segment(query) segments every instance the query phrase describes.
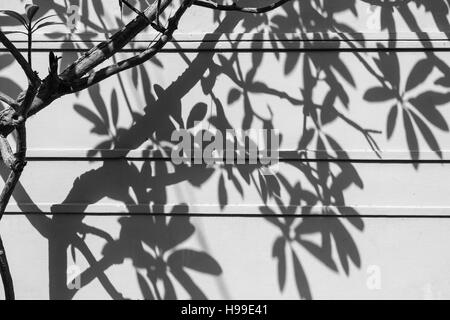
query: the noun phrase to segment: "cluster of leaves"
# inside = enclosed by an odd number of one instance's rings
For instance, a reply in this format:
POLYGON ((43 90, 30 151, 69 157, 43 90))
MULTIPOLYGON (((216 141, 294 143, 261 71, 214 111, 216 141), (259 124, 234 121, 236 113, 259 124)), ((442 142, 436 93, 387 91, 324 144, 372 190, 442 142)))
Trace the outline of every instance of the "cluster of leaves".
MULTIPOLYGON (((432 125, 443 131, 448 132, 449 128, 447 122, 438 108, 450 102, 450 93, 436 90, 430 90, 428 86, 422 85, 430 78, 432 73, 435 68, 435 62, 429 57, 423 59, 417 62, 411 71, 403 88, 401 83, 399 58, 395 52, 387 52, 380 47, 379 59, 375 59, 376 64, 384 76, 384 80, 380 86, 374 87, 367 90, 364 96, 365 100, 370 102, 377 103, 383 102, 392 104, 388 114, 386 132, 388 140, 392 137, 400 114, 402 118, 407 142, 412 160, 419 160, 419 146, 416 131, 413 122, 428 144, 431 150, 435 152, 438 157, 442 159, 442 153, 438 142, 429 126, 432 125)), ((443 76, 435 81, 436 85, 447 86, 448 88, 447 76, 443 76)), ((414 163, 416 167, 419 165, 414 163)))
MULTIPOLYGON (((147 219, 131 218, 120 218, 121 230, 119 239, 109 243, 103 249, 103 255, 110 257, 117 264, 123 263, 123 259, 128 258, 132 259, 141 290, 145 299, 168 299, 172 300, 177 298, 173 280, 177 281, 193 299, 206 299, 205 295, 190 277, 188 270, 192 270, 202 273, 217 276, 223 272, 217 261, 205 252, 187 248, 179 247, 194 234, 195 228, 187 216, 170 218, 162 216, 154 216, 147 219), (162 282, 163 294, 157 285, 162 282), (139 271, 141 269, 145 270, 146 278, 139 271)), ((187 213, 188 209, 187 205, 180 205, 176 212, 183 211, 187 213)))
MULTIPOLYGON (((212 176, 212 172, 218 171, 218 200, 222 210, 228 205, 228 182, 229 180, 244 200, 245 198, 243 183, 256 188, 266 206, 261 207, 261 213, 273 216, 279 215, 281 218, 267 218, 271 223, 280 229, 281 235, 275 240, 273 254, 277 258, 280 290, 284 289, 287 275, 286 262, 286 251, 289 247, 292 256, 293 270, 300 296, 304 298, 311 298, 312 294, 296 246, 301 245, 336 272, 338 268, 332 257, 331 238, 336 242, 341 263, 346 273, 349 273, 349 261, 360 267, 360 260, 357 248, 345 226, 336 218, 310 227, 312 222, 308 219, 299 219, 295 214, 309 214, 308 209, 315 205, 326 205, 335 202, 336 212, 329 209, 324 214, 329 215, 349 212, 344 210, 344 191, 354 183, 362 189, 362 181, 350 163, 340 163, 337 168, 341 170, 335 177, 330 168, 321 163, 315 169, 292 163, 311 185, 320 187, 314 192, 299 188, 299 184, 291 187, 282 173, 275 176, 264 176, 259 165, 234 166, 223 165, 213 169, 204 168, 203 179, 192 179, 201 169, 197 167, 176 168, 173 174, 163 171, 155 172, 153 176, 164 187, 173 176, 179 177, 175 181, 187 180, 197 187, 212 176), (303 239, 303 234, 318 233, 322 235, 323 243, 318 245, 303 239), (288 205, 283 204, 284 197, 281 193, 283 189, 287 190, 292 199, 288 205), (274 212, 269 203, 274 201, 281 212, 274 212), (303 212, 296 212, 299 207, 304 207, 303 212), (256 173, 258 182, 252 178, 256 173)), ((261 41, 254 41, 251 68, 245 72, 238 52, 228 56, 217 54, 217 64, 213 59, 206 61, 199 59, 208 71, 201 81, 203 92, 212 98, 216 111, 214 116, 207 118, 207 106, 203 103, 195 104, 185 122, 181 116, 181 106, 178 100, 172 100, 170 88, 164 90, 157 85, 153 86, 156 96, 144 89, 149 113, 153 113, 153 117, 146 126, 152 129, 144 134, 157 144, 170 139, 170 132, 179 128, 192 129, 196 121, 207 121, 218 130, 232 129, 222 102, 214 94, 215 83, 219 75, 226 75, 235 85, 229 89, 227 100, 228 105, 243 104, 244 116, 240 129, 249 129, 258 121, 262 122, 264 128, 273 129, 272 119, 263 118, 254 109, 252 94, 261 94, 272 95, 288 101, 295 105, 307 105, 301 99, 289 96, 284 92, 273 89, 267 81, 258 79, 257 72, 262 65, 264 54, 260 50, 261 41)), ((334 103, 338 98, 347 107, 349 103, 349 98, 335 72, 351 85, 355 85, 352 75, 336 52, 325 58, 314 55, 304 55, 304 68, 310 72, 305 74, 304 82, 310 86, 301 90, 304 101, 311 101, 313 86, 318 83, 314 72, 325 75, 322 79, 330 88, 324 108, 321 113, 313 107, 310 111, 315 122, 320 115, 320 125, 325 125, 337 119, 337 115, 333 110, 334 103)), ((151 284, 158 279, 163 281, 166 292, 173 296, 172 286, 163 270, 171 270, 169 256, 160 259, 158 276, 148 270, 147 279, 139 279, 142 291, 146 293, 146 297, 154 298, 153 284, 149 287, 146 280, 151 284)), ((105 104, 90 95, 100 116, 87 111, 88 108, 76 105, 75 110, 93 124, 93 133, 106 136, 109 120, 108 114, 98 109, 105 104)), ((341 147, 331 136, 322 134, 320 128, 306 130, 299 143, 305 150, 315 138, 318 150, 326 151, 325 140, 339 155, 346 156, 341 147)), ((270 19, 270 25, 273 30, 285 30, 284 22, 299 20, 297 10, 293 5, 289 5, 278 14, 270 19)), ((315 7, 309 6, 307 10, 318 10, 322 12, 312 15, 313 19, 325 23, 329 16, 346 8, 330 4, 320 7, 318 2, 315 7)), ((135 87, 151 88, 151 82, 144 67, 132 71, 132 80, 135 87)), ((243 23, 248 33, 268 23, 268 15, 244 17, 243 23)), ((300 54, 288 54, 285 63, 285 74, 291 73, 300 61, 300 54)), ((161 204, 165 203, 164 189, 157 188, 147 200, 161 204)), ((352 220, 359 231, 363 229, 363 222, 356 217, 352 220)), ((109 137, 106 142, 108 148, 115 148, 114 138, 109 137)), ((148 260, 148 266, 153 266, 158 258, 153 255, 148 260)), ((306 19, 302 19, 302 30, 310 28, 306 19)), ((155 233, 153 226, 146 226, 146 232, 155 233)), ((135 118, 138 124, 147 117, 135 118)), ((277 59, 281 58, 278 51, 274 51, 277 59)), ((195 69, 196 61, 189 63, 195 69)), ((268 105, 269 114, 274 113, 268 105)), ((102 143, 95 149, 105 147, 102 143)), ((279 43, 274 37, 273 44, 279 43)), ((129 248, 123 252, 132 252, 129 248)), ((200 147, 193 144, 193 149, 200 147)))
POLYGON ((57 15, 50 15, 40 18, 35 21, 34 20, 35 17, 40 8, 38 5, 27 4, 25 7, 26 14, 23 15, 15 11, 9 10, 0 10, 0 14, 1 13, 14 19, 25 28, 26 32, 20 31, 19 30, 6 32, 10 34, 19 33, 27 35, 31 35, 37 31, 43 28, 55 25, 63 24, 59 22, 49 21, 45 21, 57 15))
POLYGON ((79 104, 75 104, 74 108, 83 118, 92 123, 93 127, 90 132, 99 135, 108 137, 107 139, 99 144, 86 155, 89 157, 94 157, 99 152, 103 153, 103 156, 109 150, 114 147, 115 143, 117 143, 117 138, 124 129, 118 127, 119 115, 119 104, 116 90, 115 89, 111 92, 109 112, 103 97, 100 93, 100 86, 94 86, 89 89, 89 94, 93 102, 98 114, 92 111, 87 107, 79 104))
MULTIPOLYGON (((277 228, 281 232, 274 242, 272 254, 277 261, 279 287, 282 292, 285 288, 288 268, 287 263, 287 252, 291 252, 295 279, 300 297, 307 299, 313 298, 306 275, 301 265, 298 251, 302 247, 334 272, 339 272, 338 266, 334 259, 333 248, 334 243, 342 268, 347 275, 350 273, 350 262, 359 268, 362 264, 356 244, 339 215, 344 215, 350 224, 360 231, 364 231, 364 223, 356 210, 346 206, 344 194, 345 190, 354 185, 363 190, 363 181, 352 164, 343 162, 333 163, 323 161, 315 163, 289 163, 293 166, 307 178, 308 182, 314 185, 314 192, 304 187, 298 182, 294 184, 289 183, 283 175, 278 174, 269 181, 260 181, 261 189, 269 189, 269 193, 276 204, 277 210, 268 205, 259 208, 267 221, 277 228), (320 214, 327 218, 297 218, 300 213, 302 217, 320 214), (289 198, 289 202, 285 203, 281 194, 282 188, 289 198), (317 242, 313 241, 311 235, 319 235, 321 240, 317 242)), ((333 138, 328 137, 330 145, 343 153, 342 157, 347 157, 333 138)), ((319 136, 317 150, 325 150, 325 145, 319 136)), ((321 157, 327 156, 322 151, 321 157)))

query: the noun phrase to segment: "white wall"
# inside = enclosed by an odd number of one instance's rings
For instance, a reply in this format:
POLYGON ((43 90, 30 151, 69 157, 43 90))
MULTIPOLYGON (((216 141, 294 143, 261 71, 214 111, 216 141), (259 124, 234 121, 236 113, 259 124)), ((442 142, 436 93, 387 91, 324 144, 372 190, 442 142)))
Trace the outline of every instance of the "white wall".
MULTIPOLYGON (((360 298, 450 298, 447 273, 450 261, 448 253, 450 200, 446 195, 449 180, 450 138, 448 125, 450 94, 449 47, 446 32, 450 32, 447 1, 435 0, 419 6, 417 0, 397 7, 372 7, 364 1, 296 1, 264 17, 217 13, 193 6, 183 19, 175 38, 156 59, 79 94, 63 97, 29 121, 29 162, 0 227, 10 261, 18 299, 54 299, 151 298, 158 294, 181 298, 237 299, 360 298), (251 165, 175 167, 160 150, 168 150, 170 134, 178 126, 185 126, 200 102, 206 106, 206 113, 199 118, 204 126, 227 123, 234 128, 262 128, 269 124, 282 134, 281 161, 277 175, 262 176, 259 169, 251 165), (80 290, 68 290, 66 273, 76 267, 82 271, 80 290), (304 110, 310 112, 304 129, 304 110), (185 265, 181 272, 176 263, 185 265), (392 92, 399 92, 398 102, 392 92)), ((42 1, 39 15, 58 14, 55 21, 67 19, 67 3, 81 5, 81 21, 76 32, 70 32, 64 24, 35 35, 33 62, 42 77, 47 74, 49 50, 61 56, 61 69, 121 25, 116 1, 42 1)), ((0 49, 0 90, 15 95, 26 83, 19 67, 0 49)), ((117 56, 118 61, 146 48, 155 35, 149 30, 117 56)), ((0 8, 20 11, 24 3, 0 0, 0 8)), ((10 18, 0 18, 1 30, 18 30, 10 18)), ((10 35, 17 47, 27 48, 20 35, 10 35)), ((124 11, 124 23, 132 17, 124 11)), ((252 4, 272 1, 247 1, 252 4)))

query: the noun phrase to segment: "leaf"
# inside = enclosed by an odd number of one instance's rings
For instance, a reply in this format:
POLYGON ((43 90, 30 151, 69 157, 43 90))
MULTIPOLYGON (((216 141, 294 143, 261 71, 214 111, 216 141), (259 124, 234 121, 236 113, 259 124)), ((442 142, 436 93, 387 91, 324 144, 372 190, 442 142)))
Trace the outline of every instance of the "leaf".
POLYGON ((400 81, 400 67, 398 57, 395 52, 391 51, 379 50, 379 59, 374 59, 377 65, 385 78, 392 84, 394 88, 398 90, 400 81))
POLYGON ((443 94, 438 92, 428 91, 415 98, 410 99, 409 102, 429 121, 434 125, 444 131, 449 131, 449 127, 446 120, 436 107, 449 102, 450 98, 450 94, 443 94))
POLYGON ((13 18, 18 21, 24 26, 27 27, 27 22, 23 16, 18 13, 14 11, 8 10, 0 10, 0 13, 2 13, 13 18))
POLYGON ((407 142, 411 157, 411 159, 415 161, 418 160, 418 153, 419 149, 418 142, 414 129, 409 113, 405 110, 403 112, 403 117, 407 142))
POLYGON ((316 157, 320 159, 324 159, 328 158, 328 155, 327 148, 324 143, 320 135, 317 139, 316 152, 316 157))
POLYGON ((96 156, 97 153, 99 153, 99 150, 96 149, 92 149, 87 152, 87 156, 88 158, 92 158, 96 156))
POLYGON ((94 148, 99 151, 100 151, 103 157, 106 157, 108 152, 110 152, 113 145, 113 141, 111 140, 107 140, 99 144, 94 148))
POLYGON ((60 61, 59 66, 61 72, 63 70, 71 64, 78 59, 78 54, 75 47, 73 42, 67 41, 65 41, 61 46, 62 51, 63 51, 61 60, 60 61))
POLYGON ((433 66, 428 59, 424 59, 420 61, 419 61, 413 68, 411 72, 408 77, 405 91, 409 91, 417 87, 417 86, 425 81, 431 73, 433 69, 433 66))
POLYGON ((356 85, 354 81, 353 77, 351 73, 347 67, 339 57, 339 56, 336 55, 332 61, 332 65, 335 70, 353 87, 357 86, 356 85))
POLYGON ((81 105, 75 103, 74 107, 75 111, 77 111, 81 116, 89 121, 94 125, 94 129, 92 129, 92 132, 97 133, 101 135, 107 135, 108 131, 102 120, 93 112, 87 108, 81 105))
POLYGON ((340 145, 333 137, 329 135, 325 135, 327 141, 331 148, 335 151, 336 155, 343 159, 349 159, 348 155, 340 145))
POLYGON ((267 203, 268 197, 267 184, 265 179, 261 173, 262 172, 258 171, 259 180, 260 184, 261 197, 262 197, 264 203, 267 203))
POLYGON ((137 88, 139 83, 139 73, 138 68, 132 68, 131 72, 132 74, 132 81, 135 88, 137 88))
POLYGON ((331 189, 331 191, 339 190, 343 190, 353 184, 355 184, 358 188, 363 189, 364 185, 363 181, 354 166, 351 162, 339 162, 338 165, 341 169, 341 173, 334 179, 331 189))
POLYGON ((12 97, 17 97, 22 91, 21 87, 9 78, 0 77, 0 87, 2 91, 6 92, 12 97))
POLYGON ((385 87, 374 87, 367 90, 364 96, 364 100, 371 102, 378 102, 387 101, 395 98, 396 96, 395 92, 385 87))
POLYGON ((138 279, 138 283, 144 299, 147 300, 155 300, 155 298, 146 280, 140 273, 136 271, 137 279, 138 279))
POLYGON ((324 126, 325 125, 332 122, 337 119, 338 115, 334 107, 334 104, 337 97, 334 91, 329 91, 324 100, 320 115, 322 125, 324 126))
POLYGON ((5 55, 0 55, 0 69, 3 69, 7 67, 13 63, 14 61, 14 57, 10 54, 3 54, 5 55))
POLYGON ((65 23, 57 22, 47 22, 43 23, 37 26, 33 31, 34 32, 35 32, 40 29, 51 26, 56 25, 62 25, 65 23))
POLYGON ((229 178, 233 183, 237 191, 238 191, 242 198, 244 197, 244 192, 242 187, 239 181, 236 176, 235 176, 231 170, 230 169, 229 178))
POLYGON ((235 74, 232 61, 227 59, 225 56, 221 55, 219 55, 218 58, 223 69, 224 73, 230 76, 234 76, 235 74))
MULTIPOLYGON (((183 203, 173 206, 173 207, 170 213, 173 214, 188 214, 189 212, 189 208, 187 204, 183 203)), ((149 164, 148 166, 151 171, 151 165, 149 164)), ((151 172, 150 171, 147 173, 151 175, 151 172)))
POLYGON ((231 89, 228 96, 228 104, 230 105, 236 102, 240 98, 242 94, 240 90, 235 88, 231 89))
POLYGON ((31 22, 33 19, 38 10, 39 10, 39 6, 35 5, 27 4, 25 7, 26 14, 29 22, 31 22))
MULTIPOLYGON (((167 274, 165 274, 162 276, 162 280, 164 285, 165 292, 164 293, 164 300, 176 300, 177 298, 176 292, 174 287, 170 279, 167 274)), ((98 2, 100 1, 95 1, 98 2)))
POLYGON ((22 34, 26 36, 28 36, 28 33, 21 31, 6 31, 2 32, 6 35, 11 34, 22 34))
POLYGON ((225 185, 224 177, 225 176, 221 175, 219 181, 219 185, 218 189, 219 195, 219 200, 220 208, 223 209, 228 203, 228 198, 227 191, 225 185))
POLYGON ((445 75, 447 76, 442 77, 435 81, 435 84, 440 85, 446 87, 450 87, 450 77, 449 75, 445 75))
POLYGON ((338 255, 342 266, 346 274, 349 275, 350 269, 349 261, 353 262, 356 267, 361 267, 361 258, 359 254, 358 249, 351 235, 339 219, 332 219, 330 223, 329 227, 335 242, 338 255))
POLYGON ((268 190, 269 195, 271 196, 275 195, 279 197, 281 196, 281 187, 279 182, 276 176, 274 175, 266 175, 265 177, 266 183, 268 190))
POLYGON ((53 17, 58 17, 58 15, 56 14, 51 14, 53 15, 48 15, 39 19, 38 20, 34 22, 33 28, 38 24, 53 17))
POLYGON ((348 221, 355 227, 359 230, 362 231, 364 230, 364 220, 359 216, 360 214, 354 209, 355 208, 342 206, 337 208, 340 213, 345 216, 346 216, 347 221, 348 221))
POLYGON ((442 159, 442 153, 439 146, 438 142, 430 129, 427 125, 419 116, 412 112, 411 114, 423 136, 430 148, 432 150, 436 153, 438 157, 442 159))
POLYGON ((60 40, 58 39, 63 38, 67 35, 66 33, 58 32, 53 32, 46 35, 49 39, 51 39, 56 40, 54 39, 60 40))
POLYGON ((394 131, 397 119, 398 111, 397 105, 393 105, 395 106, 392 106, 388 115, 387 126, 387 137, 389 140, 392 136, 393 132, 394 131))
POLYGON ((94 7, 94 9, 97 15, 99 16, 103 16, 104 14, 104 10, 103 3, 100 1, 93 1, 92 3, 94 7))
POLYGON ((315 130, 313 129, 307 129, 303 134, 299 142, 298 149, 299 150, 306 150, 309 144, 312 140, 313 139, 315 134, 315 130))
POLYGON ((284 68, 284 74, 287 75, 288 75, 293 71, 297 64, 300 58, 300 54, 297 52, 288 52, 287 55, 284 68))
POLYGON ((310 241, 301 239, 300 238, 299 243, 307 250, 316 258, 329 268, 334 271, 338 272, 338 268, 333 258, 331 249, 329 248, 330 243, 326 241, 324 245, 325 239, 329 239, 328 233, 327 235, 322 235, 322 247, 310 241))
POLYGON ((255 33, 253 37, 253 41, 251 45, 252 51, 252 69, 257 70, 260 66, 263 60, 263 56, 264 56, 262 49, 263 49, 263 42, 258 40, 260 40, 259 34, 255 33))
POLYGON ((88 151, 87 156, 89 158, 95 157, 96 154, 100 152, 104 153, 110 150, 111 150, 112 142, 111 140, 106 140, 97 145, 95 148, 88 151))
POLYGON ((100 85, 94 85, 88 89, 89 94, 93 102, 93 103, 100 115, 106 128, 109 128, 109 120, 108 113, 104 99, 100 92, 100 85))
POLYGON ((277 268, 278 272, 278 281, 280 290, 283 291, 285 286, 286 280, 286 259, 285 248, 286 242, 284 237, 280 236, 281 237, 278 237, 274 243, 272 253, 272 257, 276 258, 278 260, 278 264, 277 268))
MULTIPOLYGON (((151 88, 151 81, 150 79, 147 71, 143 65, 139 66, 140 72, 142 85, 142 88, 151 88)), ((145 101, 147 105, 148 106, 152 105, 156 100, 151 91, 152 90, 144 90, 144 95, 145 101)))
POLYGON ((187 122, 187 127, 188 129, 194 127, 196 122, 201 122, 206 116, 208 110, 208 106, 204 103, 197 103, 192 109, 188 117, 187 122))
POLYGON ((268 207, 260 206, 259 208, 261 213, 264 217, 264 219, 282 231, 285 229, 285 225, 275 216, 276 214, 273 210, 268 207))
POLYGON ((111 110, 113 125, 117 127, 119 115, 119 110, 117 94, 115 89, 113 89, 111 96, 111 110))
POLYGON ((195 228, 190 221, 188 216, 175 216, 170 219, 166 230, 164 230, 165 239, 164 243, 160 244, 160 247, 166 251, 175 247, 190 238, 195 232, 195 228))
POLYGON ((301 298, 309 300, 312 299, 311 293, 307 279, 306 274, 305 274, 302 266, 294 251, 292 249, 292 255, 294 270, 295 278, 298 291, 301 298))
POLYGON ((381 25, 380 25, 382 30, 386 29, 391 32, 395 32, 395 21, 393 15, 393 10, 391 6, 382 6, 381 9, 381 15, 380 19, 381 25))
POLYGON ((160 68, 164 68, 164 66, 162 62, 156 57, 153 57, 150 61, 151 63, 160 68))
POLYGON ((168 263, 171 265, 191 269, 203 273, 217 276, 222 274, 222 269, 216 260, 206 253, 189 249, 181 249, 172 253, 168 259, 168 263))
POLYGON ((162 88, 159 84, 155 84, 153 87, 156 94, 158 98, 164 97, 163 96, 165 91, 163 87, 162 88))
POLYGON ((193 300, 206 300, 207 298, 205 295, 198 286, 194 282, 190 276, 180 267, 172 264, 169 256, 169 261, 168 263, 170 267, 172 275, 176 278, 176 279, 189 294, 193 300))

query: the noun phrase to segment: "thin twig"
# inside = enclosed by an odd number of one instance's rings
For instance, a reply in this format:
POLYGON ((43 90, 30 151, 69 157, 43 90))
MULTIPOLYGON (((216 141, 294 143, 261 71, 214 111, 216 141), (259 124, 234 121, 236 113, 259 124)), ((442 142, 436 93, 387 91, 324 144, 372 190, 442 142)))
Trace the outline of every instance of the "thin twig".
POLYGON ((235 11, 239 12, 255 14, 259 14, 266 13, 275 9, 291 1, 292 0, 280 0, 270 5, 262 7, 241 7, 234 3, 230 5, 225 5, 219 4, 213 1, 207 0, 197 0, 192 4, 199 6, 215 10, 226 11, 235 11))

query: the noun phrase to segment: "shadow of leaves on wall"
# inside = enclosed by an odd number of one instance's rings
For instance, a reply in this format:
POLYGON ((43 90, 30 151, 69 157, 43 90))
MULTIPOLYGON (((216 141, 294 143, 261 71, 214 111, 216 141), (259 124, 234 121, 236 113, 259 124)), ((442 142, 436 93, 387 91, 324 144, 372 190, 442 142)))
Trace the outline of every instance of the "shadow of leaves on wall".
MULTIPOLYGON (((115 264, 121 264, 125 258, 130 258, 137 270, 145 270, 146 277, 137 271, 138 281, 145 299, 176 299, 177 295, 172 281, 176 280, 189 294, 192 299, 206 299, 206 296, 190 276, 188 271, 192 270, 202 273, 218 276, 222 273, 222 269, 216 260, 205 252, 186 248, 177 248, 194 234, 195 228, 187 216, 170 218, 162 216, 155 216, 144 220, 140 218, 120 218, 121 230, 119 239, 106 245, 103 249, 103 255, 111 257, 115 264), (160 281, 164 289, 162 294, 158 286, 160 281)), ((185 204, 181 209, 187 213, 188 208, 185 204)))
MULTIPOLYGON (((450 103, 450 70, 447 63, 430 50, 423 52, 424 57, 416 62, 405 79, 401 77, 403 65, 395 49, 397 17, 402 17, 411 31, 416 33, 426 49, 431 44, 411 10, 413 6, 424 9, 431 14, 438 28, 444 32, 450 31, 448 20, 449 1, 418 0, 389 2, 377 0, 311 1, 293 1, 271 15, 253 16, 215 12, 216 31, 206 36, 197 56, 191 60, 181 49, 177 55, 186 62, 186 70, 166 88, 159 86, 143 66, 131 71, 131 84, 136 90, 143 89, 146 106, 141 114, 133 113, 130 127, 119 126, 119 118, 126 109, 119 104, 118 96, 122 94, 127 102, 130 92, 125 91, 122 78, 109 96, 104 95, 100 86, 92 87, 88 92, 93 105, 74 104, 75 111, 92 125, 91 133, 103 138, 87 156, 91 159, 100 152, 104 158, 113 150, 120 160, 103 160, 97 169, 86 172, 77 178, 62 205, 82 202, 76 212, 84 212, 89 204, 94 204, 106 197, 120 202, 131 211, 135 205, 148 205, 147 216, 120 217, 120 234, 115 240, 107 232, 85 224, 85 215, 59 216, 59 205, 52 208, 53 217, 29 217, 31 223, 49 240, 50 298, 73 298, 76 292, 67 289, 67 248, 81 252, 90 265, 82 274, 82 289, 97 278, 112 298, 124 298, 104 274, 107 269, 131 258, 143 299, 176 299, 179 295, 176 288, 179 284, 193 299, 204 298, 208 296, 189 274, 190 270, 217 277, 226 272, 208 252, 184 246, 197 230, 189 218, 190 208, 185 203, 166 213, 164 207, 168 204, 166 187, 184 182, 200 187, 218 174, 217 199, 222 211, 229 205, 230 188, 234 188, 242 199, 246 199, 245 187, 255 188, 263 204, 259 209, 262 216, 278 233, 267 253, 272 256, 280 292, 284 291, 289 282, 295 283, 300 298, 312 299, 314 285, 308 282, 308 272, 302 264, 305 251, 333 272, 349 275, 352 267, 362 268, 361 256, 350 229, 363 233, 365 225, 358 212, 346 204, 345 193, 349 188, 364 189, 364 183, 340 141, 327 132, 327 128, 338 121, 359 133, 377 156, 382 156, 376 139, 381 130, 366 128, 351 118, 351 99, 346 88, 366 91, 361 96, 368 104, 387 104, 385 132, 389 140, 402 128, 413 165, 418 169, 420 157, 418 137, 419 133, 440 160, 443 156, 434 129, 449 132, 449 127, 440 109, 450 103), (223 132, 227 129, 247 129, 257 126, 273 130, 277 110, 275 106, 255 104, 257 95, 277 98, 299 108, 298 152, 292 160, 288 154, 281 165, 294 168, 297 176, 287 176, 281 171, 271 176, 263 175, 259 165, 234 166, 225 164, 214 167, 184 165, 173 167, 168 160, 171 133, 178 128, 194 129, 196 121, 206 122, 215 129, 223 132), (382 31, 389 33, 390 41, 385 45, 380 44, 375 55, 365 51, 365 42, 353 27, 334 17, 340 14, 358 15, 357 5, 361 1, 380 8, 379 21, 382 31), (352 52, 365 69, 378 83, 375 87, 365 88, 357 79, 336 45, 335 49, 322 54, 312 51, 316 41, 360 43, 361 48, 352 47, 352 52), (297 97, 277 88, 268 80, 258 75, 266 55, 273 54, 283 67, 285 77, 301 69, 297 97), (268 51, 262 48, 258 33, 253 36, 250 64, 243 62, 237 49, 239 43, 228 36, 239 24, 248 33, 268 32, 274 49, 268 51), (182 99, 198 84, 210 99, 214 114, 210 116, 210 107, 201 100, 194 104, 186 120, 182 115, 182 99), (141 166, 125 159, 128 152, 149 141, 157 161, 145 160, 141 166), (105 240, 100 259, 96 259, 84 240, 88 233, 105 240), (203 49, 222 35, 229 41, 232 54, 218 53, 203 49), (287 47, 282 33, 304 34, 316 32, 311 39, 295 42, 295 48, 287 47), (216 86, 219 77, 225 77, 232 82, 224 98, 219 97, 216 86), (227 115, 230 106, 243 111, 240 125, 236 126, 227 115), (320 86, 325 94, 318 97, 314 93, 320 86)), ((48 1, 33 1, 42 7, 41 14, 45 16, 52 7, 61 18, 68 9, 60 5, 50 6, 48 1)), ((85 11, 81 22, 90 29, 99 32, 106 30, 105 22, 98 25, 87 19, 93 13, 85 11)), ((101 1, 95 1, 94 12, 101 21, 105 13, 101 1)), ((0 70, 12 63, 6 55, 0 55, 0 70)), ((15 196, 30 204, 25 190, 19 188, 15 196)), ((12 91, 20 89, 7 78, 0 78, 3 87, 9 81, 12 91)), ((164 69, 164 63, 156 59, 155 65, 164 69)), ((251 4, 259 1, 242 1, 251 4)), ((55 33, 54 38, 64 37, 55 33)))

